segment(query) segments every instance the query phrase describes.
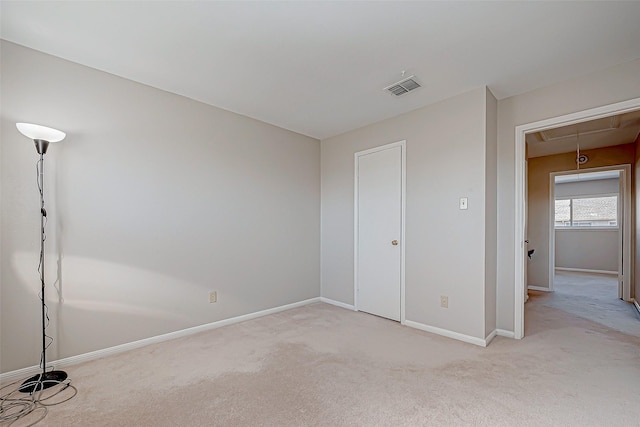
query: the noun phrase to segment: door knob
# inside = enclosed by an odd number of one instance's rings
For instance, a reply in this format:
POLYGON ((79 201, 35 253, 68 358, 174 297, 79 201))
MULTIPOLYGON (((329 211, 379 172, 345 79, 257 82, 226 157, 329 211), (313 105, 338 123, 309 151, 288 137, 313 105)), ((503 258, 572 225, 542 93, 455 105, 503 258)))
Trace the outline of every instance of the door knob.
POLYGON ((392 243, 392 245, 396 246, 398 245, 398 241, 397 240, 393 240, 391 243, 392 243))

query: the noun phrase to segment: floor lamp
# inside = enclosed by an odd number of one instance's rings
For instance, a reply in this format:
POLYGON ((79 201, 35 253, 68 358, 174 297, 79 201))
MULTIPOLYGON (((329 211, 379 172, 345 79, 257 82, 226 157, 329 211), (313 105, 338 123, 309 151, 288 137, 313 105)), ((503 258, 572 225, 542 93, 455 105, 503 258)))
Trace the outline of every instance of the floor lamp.
POLYGON ((66 134, 58 130, 38 125, 26 123, 16 123, 17 129, 24 135, 34 141, 36 150, 40 157, 37 165, 37 179, 40 196, 40 230, 41 234, 40 245, 40 256, 39 267, 41 287, 41 294, 40 294, 42 314, 42 348, 41 363, 42 371, 24 381, 18 391, 25 393, 33 393, 59 384, 66 380, 67 376, 66 372, 57 370, 47 371, 46 362, 46 337, 47 318, 45 300, 45 228, 47 213, 45 209, 44 194, 44 155, 47 151, 48 147, 51 142, 57 142, 61 141, 65 138, 66 134))

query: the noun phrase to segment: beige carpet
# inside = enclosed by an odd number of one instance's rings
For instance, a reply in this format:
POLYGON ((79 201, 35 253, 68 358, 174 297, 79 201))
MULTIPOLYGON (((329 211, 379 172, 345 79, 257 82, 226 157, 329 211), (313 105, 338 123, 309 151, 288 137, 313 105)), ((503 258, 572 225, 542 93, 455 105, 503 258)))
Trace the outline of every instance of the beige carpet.
POLYGON ((45 420, 37 425, 66 426, 436 426, 464 425, 485 426, 640 426, 640 339, 549 305, 550 296, 535 294, 526 305, 527 337, 522 342, 499 337, 486 349, 408 328, 390 321, 320 303, 67 368, 79 394, 69 402, 51 408, 45 420))
POLYGON ((592 320, 606 327, 632 335, 640 337, 640 315, 632 304, 618 299, 618 284, 617 277, 609 275, 556 271, 554 286, 555 293, 536 293, 535 297, 543 304, 550 307, 556 308, 579 317, 592 320))

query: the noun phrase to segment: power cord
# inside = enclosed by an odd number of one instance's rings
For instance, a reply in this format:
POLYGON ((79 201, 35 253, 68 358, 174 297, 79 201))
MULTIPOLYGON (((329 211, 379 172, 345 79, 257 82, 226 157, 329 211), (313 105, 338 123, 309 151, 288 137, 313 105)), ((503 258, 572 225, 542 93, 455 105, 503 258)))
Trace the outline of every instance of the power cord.
POLYGON ((43 381, 37 380, 26 383, 21 380, 17 380, 0 388, 0 392, 5 392, 0 397, 0 424, 7 423, 7 427, 19 420, 26 420, 28 415, 35 414, 25 427, 33 426, 43 420, 47 416, 49 406, 54 406, 65 402, 73 398, 78 392, 76 387, 71 384, 71 380, 66 380, 42 391, 43 381), (34 387, 35 391, 26 395, 19 390, 25 387, 34 387), (50 400, 60 395, 60 398, 52 402, 50 400), (62 393, 69 389, 69 393, 62 393))
MULTIPOLYGON (((20 419, 24 419, 31 414, 36 414, 32 421, 24 427, 32 426, 43 420, 47 415, 49 406, 54 406, 65 402, 73 398, 78 392, 76 387, 71 384, 71 380, 55 381, 43 379, 42 374, 31 381, 20 380, 0 387, 0 392, 4 392, 0 396, 0 424, 8 422, 8 427, 20 419), (62 394, 65 390, 69 390, 68 394, 62 395, 60 399, 50 403, 51 399, 62 394), (34 389, 25 397, 24 390, 34 389), (45 383, 56 383, 54 385, 45 387, 45 383)), ((41 213, 44 218, 41 232, 42 242, 37 272, 40 273, 43 266, 44 256, 44 242, 46 238, 45 230, 48 220, 46 211, 42 206, 41 213)), ((44 200, 42 180, 42 159, 36 162, 37 183, 42 202, 44 200)), ((39 367, 41 371, 45 371, 44 363, 46 351, 53 342, 53 338, 45 334, 47 342, 41 354, 39 367)), ((49 310, 44 300, 44 295, 41 290, 39 297, 45 308, 45 331, 50 322, 49 310)))

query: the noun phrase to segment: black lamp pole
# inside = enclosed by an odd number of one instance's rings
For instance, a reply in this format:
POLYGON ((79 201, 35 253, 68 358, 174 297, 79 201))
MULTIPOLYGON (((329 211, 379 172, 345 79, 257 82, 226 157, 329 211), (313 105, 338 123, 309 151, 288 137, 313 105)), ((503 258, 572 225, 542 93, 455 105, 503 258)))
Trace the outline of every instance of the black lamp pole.
POLYGON ((41 293, 42 337, 42 353, 41 358, 42 372, 35 375, 25 380, 19 389, 20 392, 27 393, 32 393, 52 387, 65 381, 67 377, 67 373, 63 371, 55 370, 47 372, 46 368, 46 326, 45 283, 45 220, 47 213, 45 209, 44 194, 44 156, 50 142, 42 139, 34 139, 35 146, 37 151, 40 156, 38 171, 38 184, 40 195, 40 211, 41 215, 40 228, 40 271, 41 293))

